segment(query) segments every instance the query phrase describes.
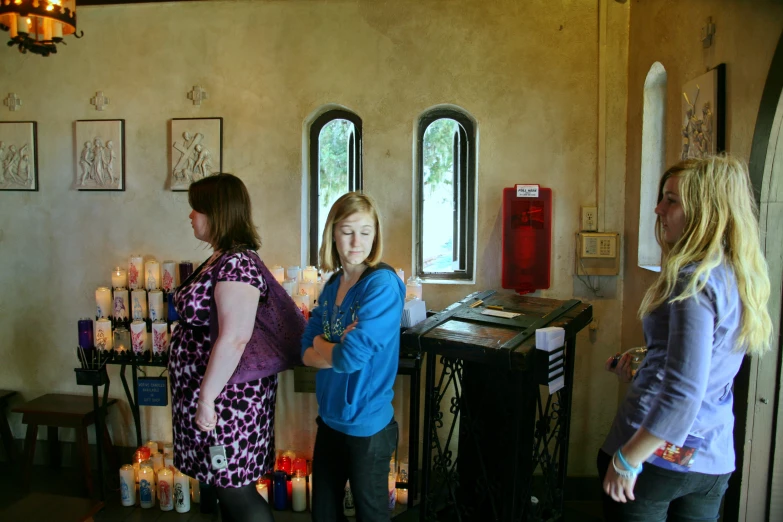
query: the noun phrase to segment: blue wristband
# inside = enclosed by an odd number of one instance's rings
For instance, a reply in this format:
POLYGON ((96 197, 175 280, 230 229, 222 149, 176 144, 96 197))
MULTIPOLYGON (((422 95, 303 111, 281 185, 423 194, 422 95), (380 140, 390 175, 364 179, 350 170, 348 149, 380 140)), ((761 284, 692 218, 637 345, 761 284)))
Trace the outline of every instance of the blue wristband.
POLYGON ((640 473, 643 469, 643 464, 641 464, 636 468, 630 465, 622 454, 621 449, 617 449, 617 455, 619 459, 621 464, 629 471, 636 475, 640 473))

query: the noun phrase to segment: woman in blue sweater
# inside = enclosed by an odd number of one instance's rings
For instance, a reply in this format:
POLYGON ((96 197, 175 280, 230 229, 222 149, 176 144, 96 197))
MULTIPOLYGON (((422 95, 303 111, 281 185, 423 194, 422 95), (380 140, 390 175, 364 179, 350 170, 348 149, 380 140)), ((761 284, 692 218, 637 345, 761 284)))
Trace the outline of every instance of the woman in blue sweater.
POLYGON ((598 466, 605 493, 604 508, 606 521, 644 521, 717 520, 721 501, 735 463, 733 440, 732 385, 745 355, 760 355, 771 347, 772 324, 766 307, 770 292, 768 272, 759 241, 757 214, 748 172, 742 163, 728 156, 683 161, 663 174, 658 195, 656 235, 665 253, 661 273, 645 295, 639 311, 649 352, 632 380, 627 356, 613 369, 622 380, 633 381, 598 456, 598 466))
POLYGON ((400 326, 406 288, 393 269, 380 262, 382 251, 381 223, 375 204, 367 195, 352 191, 334 202, 326 222, 319 256, 322 270, 336 272, 326 285, 312 314, 302 339, 302 353, 305 364, 319 369, 316 378, 316 395, 319 408, 318 427, 313 458, 313 518, 315 522, 344 520, 342 501, 346 480, 350 480, 359 521, 388 521, 388 484, 389 464, 397 443, 398 429, 392 404, 394 382, 398 366, 400 326))

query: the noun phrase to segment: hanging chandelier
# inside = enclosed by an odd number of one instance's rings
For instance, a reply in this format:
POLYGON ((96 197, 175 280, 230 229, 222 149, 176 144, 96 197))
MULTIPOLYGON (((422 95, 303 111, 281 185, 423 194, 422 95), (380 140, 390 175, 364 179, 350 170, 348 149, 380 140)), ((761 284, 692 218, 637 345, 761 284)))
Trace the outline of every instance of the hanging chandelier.
POLYGON ((10 32, 10 39, 8 46, 17 46, 21 53, 30 52, 44 56, 57 52, 57 44, 64 43, 63 37, 72 34, 78 38, 82 36, 83 32, 76 34, 76 0, 0 0, 0 29, 10 32))

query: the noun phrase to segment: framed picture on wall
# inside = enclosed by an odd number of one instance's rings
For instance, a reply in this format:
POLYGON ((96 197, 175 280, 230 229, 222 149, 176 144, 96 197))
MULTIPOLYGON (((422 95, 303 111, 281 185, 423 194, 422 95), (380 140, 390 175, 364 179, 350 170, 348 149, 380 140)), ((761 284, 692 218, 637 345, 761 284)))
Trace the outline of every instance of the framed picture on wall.
POLYGON ((682 144, 681 159, 698 158, 725 151, 725 86, 726 68, 725 64, 721 64, 713 69, 684 85, 682 93, 682 144))
POLYGON ((37 122, 0 122, 0 190, 13 191, 38 191, 37 126, 37 122))
POLYGON ((220 116, 209 118, 189 118, 185 119, 177 118, 171 120, 169 143, 170 161, 169 184, 172 191, 187 191, 191 183, 198 180, 222 171, 222 149, 223 141, 222 126, 223 120, 220 116))
POLYGON ((125 191, 125 153, 124 130, 125 120, 77 120, 75 124, 74 133, 75 155, 75 173, 74 188, 83 191, 125 191))

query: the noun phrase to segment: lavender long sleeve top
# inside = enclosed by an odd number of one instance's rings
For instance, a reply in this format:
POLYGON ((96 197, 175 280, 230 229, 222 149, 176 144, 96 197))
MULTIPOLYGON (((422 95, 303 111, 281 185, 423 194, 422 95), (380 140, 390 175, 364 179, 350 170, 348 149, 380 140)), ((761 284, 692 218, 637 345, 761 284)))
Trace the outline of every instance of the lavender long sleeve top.
MULTIPOLYGON (((713 270, 703 291, 684 301, 664 304, 644 318, 643 325, 648 352, 621 405, 602 450, 611 454, 627 442, 641 425, 655 436, 682 447, 687 439, 699 441, 700 445, 689 471, 718 475, 731 472, 736 468, 733 438, 734 422, 732 384, 742 362, 744 351, 734 350, 739 331, 742 306, 733 272, 729 267, 722 266, 713 270)), ((682 270, 674 295, 681 293, 695 266, 688 266, 682 270)))

